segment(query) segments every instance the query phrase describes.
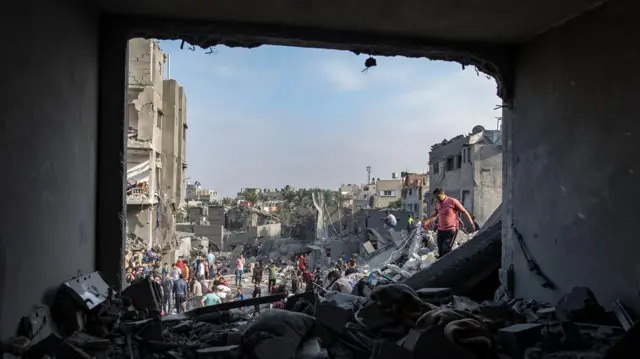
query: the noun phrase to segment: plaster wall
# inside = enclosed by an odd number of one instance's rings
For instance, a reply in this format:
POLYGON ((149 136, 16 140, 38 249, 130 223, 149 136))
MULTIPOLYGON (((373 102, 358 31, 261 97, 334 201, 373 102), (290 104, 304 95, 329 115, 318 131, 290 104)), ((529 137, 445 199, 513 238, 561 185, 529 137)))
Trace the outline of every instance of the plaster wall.
POLYGON ((574 286, 587 286, 593 290, 601 304, 610 309, 613 301, 617 299, 636 310, 640 310, 638 295, 640 264, 637 257, 640 247, 634 224, 640 211, 640 190, 638 176, 640 169, 640 154, 637 138, 640 128, 638 98, 640 72, 636 71, 640 50, 632 40, 640 37, 640 24, 637 20, 640 4, 632 0, 622 0, 611 2, 537 38, 522 49, 518 56, 513 110, 504 110, 503 124, 507 147, 504 154, 505 172, 503 231, 503 267, 514 266, 515 296, 555 301, 574 286), (527 268, 527 264, 513 232, 512 225, 522 234, 531 254, 542 270, 558 287, 556 291, 542 288, 538 279, 527 268))
POLYGON ((281 223, 275 223, 273 224, 268 224, 250 227, 248 233, 249 231, 249 237, 279 237, 281 234, 281 223))
POLYGON ((153 237, 153 231, 156 215, 155 205, 147 205, 131 204, 127 206, 127 229, 128 233, 131 233, 140 238, 150 245, 153 237))
POLYGON ((178 138, 180 134, 179 128, 181 120, 178 116, 178 108, 179 86, 175 80, 165 80, 163 83, 163 106, 162 151, 163 164, 162 175, 163 173, 162 184, 163 190, 168 197, 169 202, 175 203, 179 203, 178 188, 177 189, 178 179, 178 168, 181 168, 181 162, 178 156, 180 151, 178 138))
POLYGON ((1 56, 0 65, 6 70, 2 78, 4 93, 0 135, 0 166, 7 175, 3 178, 3 204, 6 208, 0 228, 0 321, 2 328, 0 335, 3 340, 14 335, 21 316, 28 314, 35 304, 48 301, 62 281, 96 269, 96 193, 98 102, 98 15, 81 2, 25 0, 11 5, 10 10, 11 16, 4 16, 0 28, 3 33, 12 35, 5 38, 5 45, 14 55, 1 56), (46 270, 34 264, 29 258, 46 258, 46 270), (24 213, 29 213, 28 226, 24 221, 24 213))
POLYGON ((186 95, 183 87, 179 87, 178 92, 178 98, 177 107, 179 123, 178 128, 179 135, 178 136, 178 147, 179 151, 178 155, 177 186, 178 203, 183 203, 185 196, 185 186, 186 156, 186 150, 187 114, 187 108, 186 110, 187 102, 186 95))
POLYGON ((162 129, 163 115, 162 108, 164 65, 164 55, 158 45, 147 39, 131 39, 129 43, 128 74, 128 98, 127 102, 129 118, 129 126, 138 130, 138 141, 150 141, 154 149, 159 152, 162 150, 162 129))
POLYGON ((503 181, 502 183, 503 163, 502 146, 494 145, 471 145, 471 159, 472 165, 463 164, 463 169, 466 167, 471 167, 473 172, 473 187, 470 193, 472 197, 471 208, 466 209, 475 216, 476 221, 481 226, 486 222, 502 202, 503 181))
POLYGON ((222 225, 207 225, 177 224, 176 229, 177 231, 193 233, 197 237, 206 237, 211 243, 215 243, 220 248, 224 248, 223 242, 224 228, 222 225))

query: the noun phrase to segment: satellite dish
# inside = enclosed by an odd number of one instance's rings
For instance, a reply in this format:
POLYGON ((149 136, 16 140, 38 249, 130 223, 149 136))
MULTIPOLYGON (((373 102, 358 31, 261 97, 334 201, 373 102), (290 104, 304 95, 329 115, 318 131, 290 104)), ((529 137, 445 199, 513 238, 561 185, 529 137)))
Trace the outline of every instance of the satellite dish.
POLYGON ((478 125, 474 127, 473 126, 472 133, 473 134, 475 134, 485 131, 485 128, 483 126, 479 125, 478 125))

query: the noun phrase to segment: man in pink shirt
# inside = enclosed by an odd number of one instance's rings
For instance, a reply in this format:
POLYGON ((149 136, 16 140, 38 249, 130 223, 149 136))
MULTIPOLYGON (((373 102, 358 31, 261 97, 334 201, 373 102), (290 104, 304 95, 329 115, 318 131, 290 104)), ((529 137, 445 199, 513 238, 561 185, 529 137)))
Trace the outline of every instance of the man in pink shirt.
POLYGON ((242 254, 241 253, 238 259, 237 259, 235 264, 236 268, 236 276, 235 278, 236 286, 242 286, 242 278, 244 271, 244 266, 245 262, 244 258, 242 254))
POLYGON ((424 221, 423 225, 426 229, 430 222, 437 219, 437 236, 438 256, 441 257, 450 252, 458 231, 459 220, 458 213, 462 213, 471 225, 472 232, 475 231, 475 223, 465 208, 461 205, 459 201, 454 198, 448 197, 441 188, 436 188, 433 193, 437 200, 435 208, 434 214, 424 221))

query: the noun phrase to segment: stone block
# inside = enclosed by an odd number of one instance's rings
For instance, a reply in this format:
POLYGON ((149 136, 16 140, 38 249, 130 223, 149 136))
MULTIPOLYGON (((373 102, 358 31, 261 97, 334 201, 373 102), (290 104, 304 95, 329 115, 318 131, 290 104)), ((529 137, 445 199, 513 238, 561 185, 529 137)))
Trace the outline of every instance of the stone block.
POLYGON ((541 324, 533 323, 522 323, 499 329, 497 335, 496 339, 505 353, 515 359, 523 359, 526 348, 527 348, 532 346, 541 339, 541 331, 543 326, 541 324))
POLYGON ((556 319, 556 308, 554 307, 550 307, 548 308, 544 308, 540 309, 535 313, 539 320, 548 321, 552 321, 556 319))

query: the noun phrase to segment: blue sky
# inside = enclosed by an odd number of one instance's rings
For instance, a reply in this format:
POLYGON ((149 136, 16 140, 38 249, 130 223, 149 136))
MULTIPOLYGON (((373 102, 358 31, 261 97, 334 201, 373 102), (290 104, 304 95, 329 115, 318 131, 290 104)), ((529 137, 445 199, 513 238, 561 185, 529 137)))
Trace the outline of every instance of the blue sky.
POLYGON ((366 180, 366 165, 372 165, 372 177, 390 178, 392 172, 425 171, 430 147, 433 143, 470 131, 477 123, 494 130, 500 112, 493 109, 502 102, 496 96, 496 83, 468 66, 465 71, 456 63, 397 57, 375 57, 379 65, 362 74, 366 56, 342 51, 265 46, 252 49, 219 47, 210 55, 198 48, 194 51, 180 49, 180 41, 161 41, 160 46, 170 57, 170 75, 184 87, 187 97, 187 148, 188 176, 225 196, 234 195, 243 187, 280 188, 284 186, 336 188, 342 183, 360 183, 366 180))

